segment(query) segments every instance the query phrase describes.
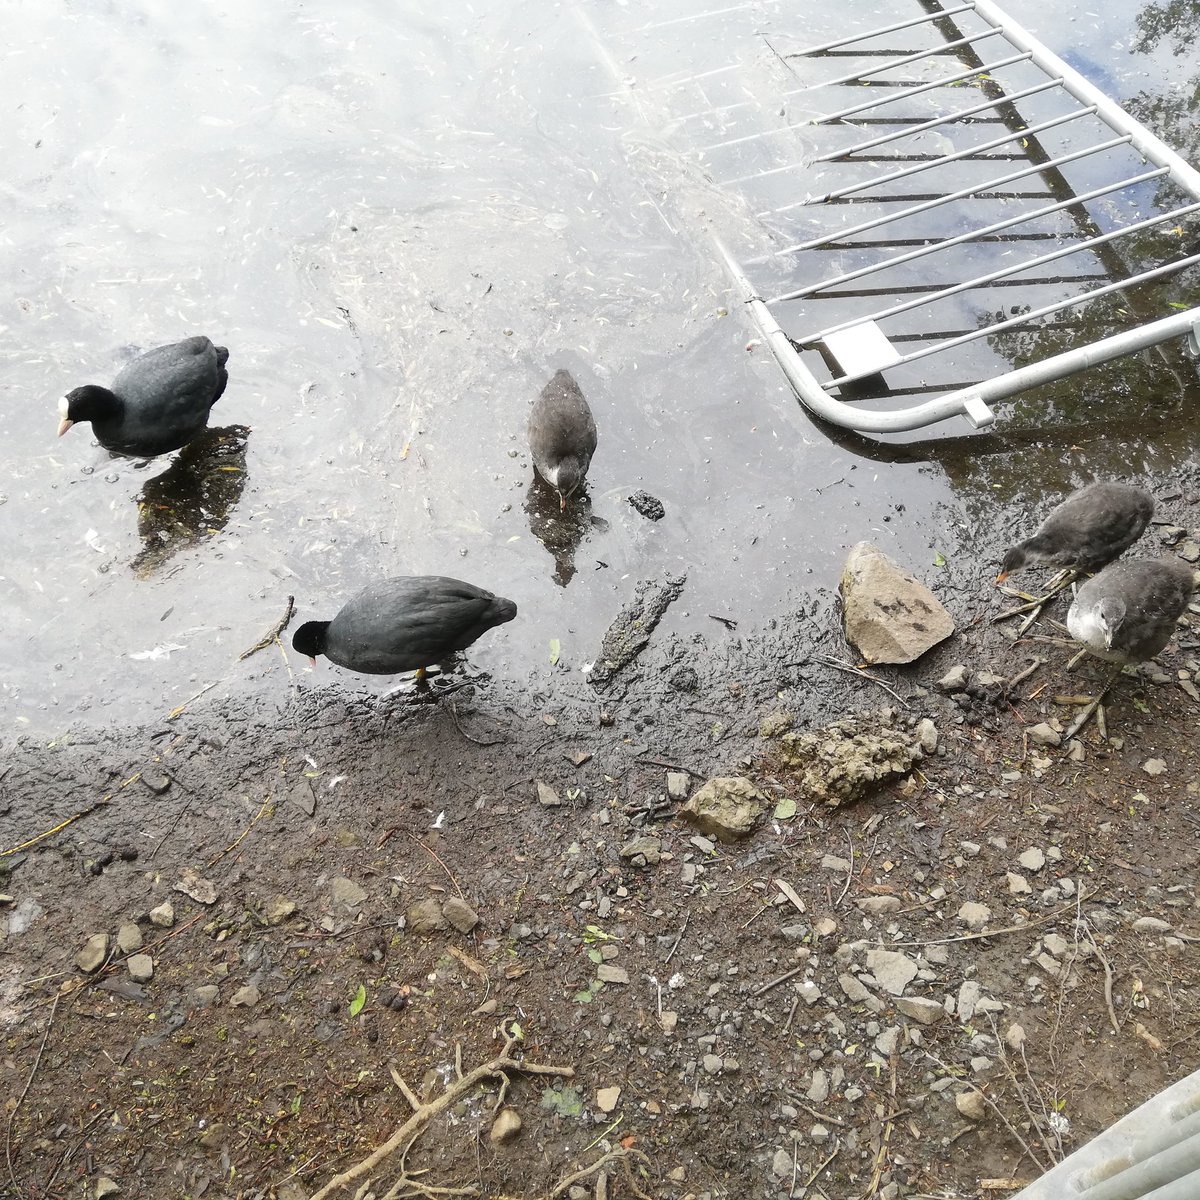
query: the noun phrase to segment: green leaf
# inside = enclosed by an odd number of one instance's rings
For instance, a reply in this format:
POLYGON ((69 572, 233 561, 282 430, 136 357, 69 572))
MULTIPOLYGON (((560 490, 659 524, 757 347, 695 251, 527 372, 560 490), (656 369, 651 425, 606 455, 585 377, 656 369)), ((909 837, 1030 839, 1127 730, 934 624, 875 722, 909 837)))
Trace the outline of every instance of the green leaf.
POLYGON ((946 561, 941 552, 937 551, 935 554, 934 565, 938 567, 945 567, 946 561))
POLYGON ((359 1014, 365 1005, 367 996, 365 986, 360 984, 355 995, 350 1004, 349 1009, 349 1015, 354 1018, 359 1014))
POLYGON ((797 806, 795 800, 789 797, 783 797, 777 803, 773 815, 776 820, 786 820, 795 816, 797 811, 797 806))
POLYGON ((593 948, 587 952, 587 956, 593 963, 598 964, 603 961, 603 954, 597 949, 593 948))
POLYGON ((557 665, 561 655, 561 644, 559 638, 553 638, 549 640, 550 658, 550 665, 557 665))
POLYGON ((583 1113, 583 1098, 581 1089, 570 1087, 558 1088, 551 1086, 544 1091, 539 1105, 561 1117, 581 1117, 583 1113))

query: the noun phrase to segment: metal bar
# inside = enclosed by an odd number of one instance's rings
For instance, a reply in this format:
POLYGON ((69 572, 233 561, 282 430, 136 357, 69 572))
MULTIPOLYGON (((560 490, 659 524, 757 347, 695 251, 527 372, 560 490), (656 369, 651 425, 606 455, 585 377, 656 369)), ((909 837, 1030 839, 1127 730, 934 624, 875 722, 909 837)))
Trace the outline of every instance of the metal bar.
MULTIPOLYGON (((928 304, 932 304, 955 294, 996 281, 1046 263, 1161 223, 1176 216, 1200 209, 1200 201, 1184 208, 1152 218, 1027 261, 956 285, 923 295, 865 317, 858 317, 825 329, 815 336, 801 339, 805 343, 818 341, 829 334, 868 320, 878 320, 928 304)), ((1169 263, 1167 267, 1139 274, 1086 294, 1091 297, 1159 275, 1171 267, 1169 263)), ((1179 265, 1189 265, 1194 258, 1179 260, 1179 265)), ((1033 314, 1025 314, 1027 319, 1033 314)))
MULTIPOLYGON (((1115 182, 1024 213, 1020 213, 983 227, 924 245, 916 250, 894 256, 803 288, 774 297, 767 303, 776 303, 801 298, 840 284, 927 256, 950 247, 972 241, 1003 229, 1029 222, 1079 204, 1084 204, 1099 197, 1169 174, 1168 168, 1160 167, 1155 170, 1115 182)), ((1078 249, 1095 243, 1093 238, 1079 243, 1078 249)), ((1008 268, 1006 273, 1017 273, 1021 268, 1008 268)))
POLYGON ((1134 147, 1150 161, 1170 168, 1175 181, 1194 197, 1200 198, 1200 173, 1169 147, 1058 56, 1049 50, 1020 25, 989 0, 971 0, 972 6, 981 17, 1002 30, 1006 39, 1017 48, 1029 52, 1035 64, 1048 74, 1060 76, 1065 87, 1081 102, 1094 107, 1102 120, 1117 132, 1130 134, 1134 147))
MULTIPOLYGON (((1031 52, 1024 52, 977 67, 875 99, 863 102, 835 112, 812 119, 810 123, 814 125, 826 124, 869 109, 878 107, 959 82, 972 77, 998 70, 1022 61, 1029 61, 1032 57, 1031 52)), ((784 97, 799 93, 785 92, 784 97)))
MULTIPOLYGON (((899 358, 896 366, 931 356, 942 351, 1037 319, 1043 316, 1091 302, 1100 297, 1177 271, 1200 262, 1200 253, 1138 274, 1042 307, 1006 320, 947 340, 899 358)), ((843 376, 830 381, 824 386, 833 387, 849 381, 855 377, 843 376)), ((1131 349, 1141 349, 1156 342, 1135 345, 1131 349)), ((1122 350, 1109 357, 1130 351, 1122 350)), ((1190 309, 1193 314, 1200 310, 1190 309)), ((1173 316, 1164 320, 1175 320, 1173 316)))
MULTIPOLYGON (((1129 134, 1092 147, 1077 151, 1000 176, 981 184, 967 187, 910 207, 900 212, 885 214, 809 241, 795 244, 774 252, 774 257, 819 247, 825 243, 844 240, 859 233, 935 208, 952 201, 971 196, 997 186, 1002 186, 1023 177, 1063 166, 1073 161, 1129 143, 1129 134)), ((759 214, 760 217, 802 206, 802 202, 759 214)))
POLYGON ((716 247, 754 320, 796 394, 810 411, 838 426, 866 432, 897 432, 919 428, 958 415, 965 416, 977 428, 991 424, 995 416, 976 397, 958 392, 951 397, 941 396, 907 409, 891 412, 881 412, 858 409, 827 395, 792 346, 790 341, 728 250, 718 239, 716 247))
MULTIPOLYGON (((1017 140, 1024 139, 1083 117, 1095 114, 1096 110, 1093 106, 1059 116, 971 148, 967 148, 941 157, 843 187, 806 200, 806 204, 824 203, 868 188, 911 176, 940 165, 982 153, 1017 140)), ((793 164, 788 167, 775 169, 759 174, 773 174, 805 164, 793 164)), ((749 176, 726 182, 737 183, 752 179, 758 176, 749 176)))
MULTIPOLYGON (((993 28, 980 33, 955 40, 898 58, 889 60, 872 68, 821 81, 787 94, 796 95, 823 88, 862 80, 874 75, 933 57, 940 57, 947 53, 1002 34, 1001 28, 993 28)), ((785 58, 800 57, 797 55, 786 55, 785 58)))
POLYGON ((966 11, 971 11, 974 6, 970 3, 964 3, 958 7, 919 17, 912 18, 883 27, 876 28, 866 33, 856 34, 791 53, 786 57, 802 57, 819 54, 855 42, 867 40, 923 24, 930 24, 937 20, 966 11))
MULTIPOLYGON (((1059 354, 946 395, 941 398, 947 402, 961 401, 970 395, 979 398, 986 404, 994 403, 1033 387, 1037 387, 1122 356, 1140 351, 1176 337, 1186 336, 1200 318, 1200 307, 1187 310, 1059 354)), ((1189 261, 1200 261, 1199 254, 1189 261)), ((1054 1193, 1056 1199, 1063 1193, 1054 1193)))
POLYGON ((989 100, 959 111, 952 112, 926 121, 914 126, 907 126, 845 148, 812 158, 810 162, 815 163, 839 160, 868 149, 908 136, 914 136, 944 124, 964 119, 983 111, 994 110, 999 103, 1011 103, 1048 90, 1062 86, 1060 80, 1052 79, 1005 96, 1000 100, 989 100))

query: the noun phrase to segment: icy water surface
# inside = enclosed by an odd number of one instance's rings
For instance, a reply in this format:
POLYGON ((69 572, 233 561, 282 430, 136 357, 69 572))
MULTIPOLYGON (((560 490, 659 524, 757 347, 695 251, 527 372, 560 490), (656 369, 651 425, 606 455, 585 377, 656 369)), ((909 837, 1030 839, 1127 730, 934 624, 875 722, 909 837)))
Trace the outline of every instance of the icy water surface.
MULTIPOLYGON (((1123 390, 1107 439, 1085 428, 1042 443, 1029 422, 990 438, 889 450, 818 429, 806 418, 736 310, 708 237, 750 218, 719 197, 655 103, 631 104, 611 29, 693 11, 683 4, 383 3, 218 6, 99 1, 9 4, 0 92, 7 116, 0 310, 0 613, 5 631, 0 717, 7 730, 162 716, 211 683, 216 694, 285 695, 290 681, 276 650, 237 662, 296 596, 299 619, 330 615, 351 593, 382 574, 451 573, 512 597, 521 615, 472 649, 472 663, 518 683, 581 670, 637 579, 687 572, 689 584, 663 629, 735 637, 710 615, 736 620, 742 633, 796 605, 806 590, 833 586, 846 546, 868 537, 917 567, 957 554, 987 559, 1028 504, 1103 470, 1143 471, 1188 452, 1195 430, 1179 422, 1146 432, 1146 373, 1114 368, 1108 384, 1123 390), (131 353, 199 331, 230 347, 230 387, 214 413, 214 434, 182 455, 145 464, 110 458, 81 426, 56 442, 56 398, 83 381, 108 382, 131 353), (566 525, 531 484, 523 431, 528 404, 559 365, 573 371, 594 409, 601 435, 585 508, 566 525), (663 501, 666 517, 651 524, 625 502, 639 488, 663 501)), ((1135 95, 1152 64, 1167 95, 1190 70, 1168 45, 1131 53, 1131 17, 1088 18, 1072 52, 1108 73, 1115 92, 1135 95)), ((303 686, 348 675, 289 656, 303 686)), ((665 33, 687 57, 687 27, 665 33)), ((1177 394, 1192 382, 1163 376, 1177 394)))

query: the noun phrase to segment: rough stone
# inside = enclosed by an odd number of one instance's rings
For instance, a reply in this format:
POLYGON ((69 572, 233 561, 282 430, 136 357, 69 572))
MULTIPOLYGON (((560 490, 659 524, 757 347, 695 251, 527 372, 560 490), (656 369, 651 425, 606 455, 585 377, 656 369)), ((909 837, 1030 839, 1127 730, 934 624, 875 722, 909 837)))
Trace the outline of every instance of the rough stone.
POLYGON ((926 997, 915 997, 907 998, 903 997, 897 1000, 896 1005, 898 1011, 924 1025, 930 1025, 941 1019, 945 1014, 944 1006, 936 1001, 926 997))
POLYGON ((1023 1027, 1017 1023, 1013 1023, 1007 1030, 1004 1036, 1004 1040, 1009 1049, 1015 1052, 1019 1052, 1025 1044, 1026 1038, 1026 1033, 1023 1027))
POLYGON ((816 1104, 824 1103, 828 1098, 830 1090, 829 1077, 823 1069, 814 1070, 811 1082, 807 1092, 807 1099, 816 1104))
POLYGON ((949 669, 945 675, 936 682, 937 689, 947 694, 951 694, 965 690, 969 676, 966 665, 958 664, 949 669))
POLYGON ((95 1200, 104 1200, 108 1197, 119 1195, 121 1191, 120 1185, 107 1176, 100 1176, 95 1183, 94 1194, 95 1200))
POLYGON ((982 931, 987 925, 991 917, 991 912, 987 905, 973 901, 968 901, 962 905, 958 911, 958 919, 965 924, 972 931, 982 931))
POLYGON ((916 962, 901 952, 878 949, 872 949, 867 951, 866 960, 868 969, 882 988, 895 996, 900 996, 908 984, 916 977, 918 970, 916 962))
POLYGON ((406 927, 415 934, 422 936, 429 936, 445 930, 449 927, 449 922, 444 914, 442 905, 437 899, 430 897, 413 902, 406 911, 406 927))
POLYGON ((666 778, 667 793, 670 799, 681 801, 687 798, 690 787, 690 775, 685 772, 667 771, 666 778))
POLYGON ((877 548, 866 542, 860 542, 851 548, 842 572, 839 588, 842 595, 846 636, 867 663, 910 663, 955 632, 953 620, 928 588, 877 548))
POLYGON ((231 1007, 252 1007, 257 1005, 261 997, 258 987, 252 983, 235 990, 229 1002, 231 1007))
POLYGON ((117 946, 123 954, 131 954, 141 949, 144 943, 144 939, 139 926, 133 922, 125 922, 119 927, 116 937, 117 946))
POLYGON ((1025 732, 1030 742, 1038 745, 1049 746, 1059 746, 1061 742, 1061 734, 1046 722, 1041 722, 1026 729, 1025 732))
POLYGON ((917 757, 917 747, 909 734, 881 725, 877 719, 853 718, 837 722, 818 732, 795 732, 787 734, 780 740, 780 754, 783 765, 798 776, 804 802, 835 807, 865 798, 886 782, 901 778, 909 773, 917 757))
POLYGON ((479 917, 473 908, 463 900, 457 897, 451 897, 442 904, 442 914, 448 923, 461 934, 469 934, 479 923, 479 917))
POLYGON ((774 1176, 779 1179, 789 1178, 793 1172, 793 1152, 780 1147, 775 1153, 772 1159, 771 1171, 774 1176))
POLYGON ((1158 918, 1146 916, 1136 919, 1132 924, 1132 929, 1137 932, 1160 933, 1171 932, 1172 924, 1158 918))
POLYGON ((936 752, 938 744, 938 731, 934 722, 931 718, 924 718, 918 722, 915 731, 916 741, 926 755, 931 755, 936 752))
POLYGON ((83 972, 87 974, 93 973, 101 967, 106 959, 108 951, 108 935, 104 933, 97 933, 88 938, 83 948, 76 957, 76 966, 83 972))
POLYGON ((858 909, 865 914, 879 916, 898 911, 902 906, 900 898, 896 896, 883 895, 863 898, 855 902, 858 909))
POLYGON ((1031 886, 1023 876, 1017 873, 1007 871, 1006 876, 1009 893, 1015 895, 1023 895, 1030 894, 1032 890, 1031 886))
POLYGON ((175 916, 173 906, 169 900, 164 900, 161 904, 150 910, 148 915, 151 923, 155 926, 161 928, 172 928, 175 922, 175 916))
POLYGON ((610 1113, 614 1111, 619 1101, 622 1090, 620 1086, 612 1086, 596 1090, 596 1104, 599 1110, 604 1113, 610 1113))
POLYGON ((556 790, 540 780, 536 782, 537 799, 540 804, 545 807, 560 807, 563 803, 556 790))
POLYGON ((705 783, 680 809, 680 813, 705 832, 724 842, 729 842, 747 836, 767 806, 766 796, 748 779, 743 777, 716 777, 705 783))
POLYGON ((506 1106, 496 1115, 489 1132, 489 1138, 495 1144, 500 1145, 509 1142, 519 1134, 523 1124, 522 1119, 515 1109, 506 1106))
POLYGON ((618 852, 619 857, 631 860, 636 865, 645 865, 650 866, 658 864, 661 860, 661 853, 662 843, 660 838, 646 835, 635 838, 621 847, 618 852))
POLYGON ((186 867, 181 873, 181 878, 175 885, 174 890, 180 892, 204 906, 210 906, 216 902, 218 895, 215 885, 209 880, 203 878, 194 870, 186 867))
POLYGON ((629 973, 623 968, 613 963, 600 963, 597 969, 597 978, 607 984, 629 984, 629 973))
POLYGON ((130 976, 135 982, 142 983, 147 982, 153 977, 154 965, 152 957, 148 954, 137 953, 130 956, 125 963, 130 976))
POLYGON ((1019 865, 1024 869, 1035 872, 1041 870, 1045 864, 1046 856, 1040 848, 1032 847, 1022 853, 1018 859, 1019 865))
POLYGON ((336 877, 331 880, 330 889, 332 901, 335 905, 354 908, 362 904, 367 897, 367 893, 360 885, 345 877, 336 877))
POLYGON ((986 1114, 986 1105, 982 1093, 977 1090, 971 1090, 955 1094, 955 1105, 960 1114, 972 1121, 981 1121, 986 1114))
POLYGON ((297 907, 296 903, 284 895, 276 895, 266 902, 263 912, 264 917, 269 925, 274 926, 279 924, 293 914, 297 907))
POLYGON ((843 992, 851 1002, 861 1003, 872 999, 871 993, 856 977, 847 973, 844 973, 838 976, 838 982, 843 992))
POLYGON ((982 987, 977 981, 967 980, 961 984, 957 999, 956 1011, 960 1022, 967 1023, 973 1017, 982 994, 982 987))

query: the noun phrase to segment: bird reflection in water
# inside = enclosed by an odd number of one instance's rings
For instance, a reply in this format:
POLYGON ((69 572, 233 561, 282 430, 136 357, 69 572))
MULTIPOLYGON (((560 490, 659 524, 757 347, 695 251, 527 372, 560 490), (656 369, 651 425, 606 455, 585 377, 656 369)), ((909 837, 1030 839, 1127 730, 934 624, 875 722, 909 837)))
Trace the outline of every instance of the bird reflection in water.
POLYGON ((246 482, 246 451, 249 428, 240 424, 210 429, 184 447, 167 470, 147 481, 138 498, 138 532, 144 546, 131 564, 135 574, 144 579, 160 571, 174 555, 224 529, 232 511, 240 499, 246 482))
POLYGON ((593 515, 590 498, 583 488, 576 492, 566 510, 562 512, 559 498, 553 489, 541 481, 535 473, 528 487, 523 505, 533 535, 553 557, 556 565, 551 577, 561 586, 566 587, 576 573, 575 559, 579 546, 593 530, 604 531, 608 526, 607 522, 593 515))

